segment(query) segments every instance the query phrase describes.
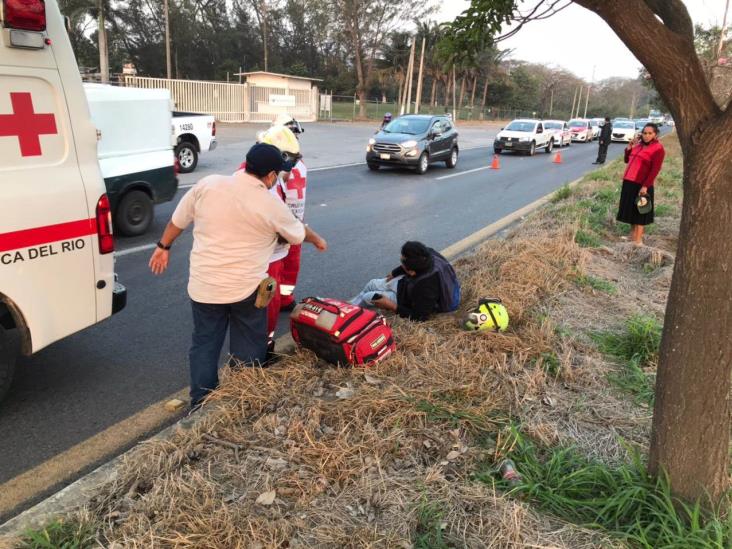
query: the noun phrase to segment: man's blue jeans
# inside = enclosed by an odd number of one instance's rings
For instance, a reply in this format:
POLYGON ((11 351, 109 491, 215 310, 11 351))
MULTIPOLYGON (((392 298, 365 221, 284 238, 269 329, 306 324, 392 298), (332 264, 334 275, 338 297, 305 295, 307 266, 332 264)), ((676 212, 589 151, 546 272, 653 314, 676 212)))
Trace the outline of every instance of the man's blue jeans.
POLYGON ((230 354, 247 365, 262 365, 265 361, 267 350, 267 329, 266 308, 259 309, 254 306, 256 292, 239 302, 231 304, 208 304, 191 301, 194 327, 189 355, 190 367, 190 386, 191 408, 199 404, 206 394, 218 386, 218 370, 220 353, 228 327, 230 339, 230 354))

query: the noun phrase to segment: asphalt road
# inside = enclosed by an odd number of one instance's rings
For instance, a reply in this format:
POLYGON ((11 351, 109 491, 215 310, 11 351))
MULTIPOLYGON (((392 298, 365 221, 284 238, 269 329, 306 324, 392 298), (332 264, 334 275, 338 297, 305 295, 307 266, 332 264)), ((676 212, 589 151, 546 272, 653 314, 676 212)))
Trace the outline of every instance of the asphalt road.
MULTIPOLYGON (((174 245, 169 271, 162 277, 153 277, 146 266, 151 250, 129 251, 157 240, 174 207, 186 189, 181 189, 173 202, 157 207, 155 226, 145 237, 119 240, 116 270, 129 292, 127 309, 105 322, 52 345, 32 357, 21 359, 12 391, 0 410, 0 522, 11 515, 3 504, 2 485, 187 385, 187 354, 192 326, 186 289, 188 255, 192 236, 188 229, 174 245)), ((493 155, 489 147, 463 151, 456 170, 435 164, 423 177, 408 171, 385 169, 372 173, 363 165, 315 171, 309 175, 307 221, 328 240, 330 249, 322 255, 306 244, 297 296, 317 295, 347 298, 356 293, 369 278, 381 276, 398 263, 400 243, 416 238, 440 250, 591 170, 598 145, 576 144, 562 150, 563 164, 553 164, 554 154, 537 153, 535 157, 502 154, 500 171, 486 169, 493 155)), ((85 465, 82 471, 37 493, 23 507, 35 502, 92 469, 107 457, 85 465)), ((609 160, 621 154, 623 145, 611 145, 609 160)), ((191 184, 199 174, 195 173, 182 180, 182 185, 191 184)), ((147 433, 133 433, 127 447, 147 433)), ((286 329, 286 318, 283 314, 279 331, 286 329)), ((180 416, 170 415, 167 424, 180 416)))

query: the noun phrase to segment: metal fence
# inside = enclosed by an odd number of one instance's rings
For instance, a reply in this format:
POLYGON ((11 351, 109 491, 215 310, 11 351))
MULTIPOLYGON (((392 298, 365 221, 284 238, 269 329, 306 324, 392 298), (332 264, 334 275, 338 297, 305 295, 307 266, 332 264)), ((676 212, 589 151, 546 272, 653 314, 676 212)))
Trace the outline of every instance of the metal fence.
POLYGON ((172 99, 175 103, 175 109, 212 115, 219 121, 226 122, 244 122, 249 120, 248 113, 245 107, 247 103, 247 85, 243 84, 216 82, 131 76, 127 75, 124 79, 125 85, 130 87, 153 88, 164 88, 170 90, 172 99))
POLYGON ((316 120, 318 109, 318 88, 302 89, 257 86, 248 84, 142 77, 126 75, 124 79, 124 85, 132 87, 168 89, 175 104, 175 109, 213 115, 217 121, 228 122, 272 122, 279 113, 286 112, 299 120, 306 122, 316 120))
MULTIPOLYGON (((401 105, 396 102, 386 102, 371 100, 365 102, 365 117, 361 113, 361 103, 356 96, 332 95, 324 99, 321 95, 321 109, 319 113, 319 120, 341 120, 350 121, 362 119, 371 120, 381 120, 386 112, 390 113, 395 117, 400 115, 401 105), (328 102, 330 97, 331 109, 323 109, 322 106, 328 102)), ((464 106, 455 112, 456 118, 461 121, 480 120, 508 120, 516 118, 534 118, 539 117, 550 118, 547 113, 526 110, 509 107, 494 107, 464 106)), ((419 114, 453 114, 452 106, 432 105, 428 102, 420 105, 419 114)), ((415 113, 416 104, 412 101, 409 111, 415 113)), ((566 117, 565 113, 554 113, 556 118, 566 117)), ((407 112, 406 106, 403 111, 407 112)))

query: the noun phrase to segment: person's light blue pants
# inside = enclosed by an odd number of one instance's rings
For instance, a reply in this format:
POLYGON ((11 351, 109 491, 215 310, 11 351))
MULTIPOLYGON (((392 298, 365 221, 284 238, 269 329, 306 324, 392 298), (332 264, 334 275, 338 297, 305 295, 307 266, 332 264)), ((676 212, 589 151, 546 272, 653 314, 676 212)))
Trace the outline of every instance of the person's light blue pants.
POLYGON ((389 299, 395 303, 397 302, 397 290, 398 282, 403 277, 399 276, 388 281, 384 278, 378 279, 373 279, 367 283, 363 290, 355 297, 349 303, 363 307, 372 306, 373 295, 378 294, 389 299))

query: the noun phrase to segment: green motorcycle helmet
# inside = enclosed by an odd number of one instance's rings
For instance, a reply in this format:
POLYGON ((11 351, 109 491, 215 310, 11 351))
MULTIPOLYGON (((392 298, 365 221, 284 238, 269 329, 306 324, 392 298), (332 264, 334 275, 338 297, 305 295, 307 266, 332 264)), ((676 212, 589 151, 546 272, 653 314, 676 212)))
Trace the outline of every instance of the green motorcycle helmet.
POLYGON ((483 298, 479 300, 479 305, 468 312, 463 322, 463 329, 470 331, 482 331, 489 330, 497 332, 502 332, 506 330, 509 324, 509 317, 507 309, 499 298, 483 298))

